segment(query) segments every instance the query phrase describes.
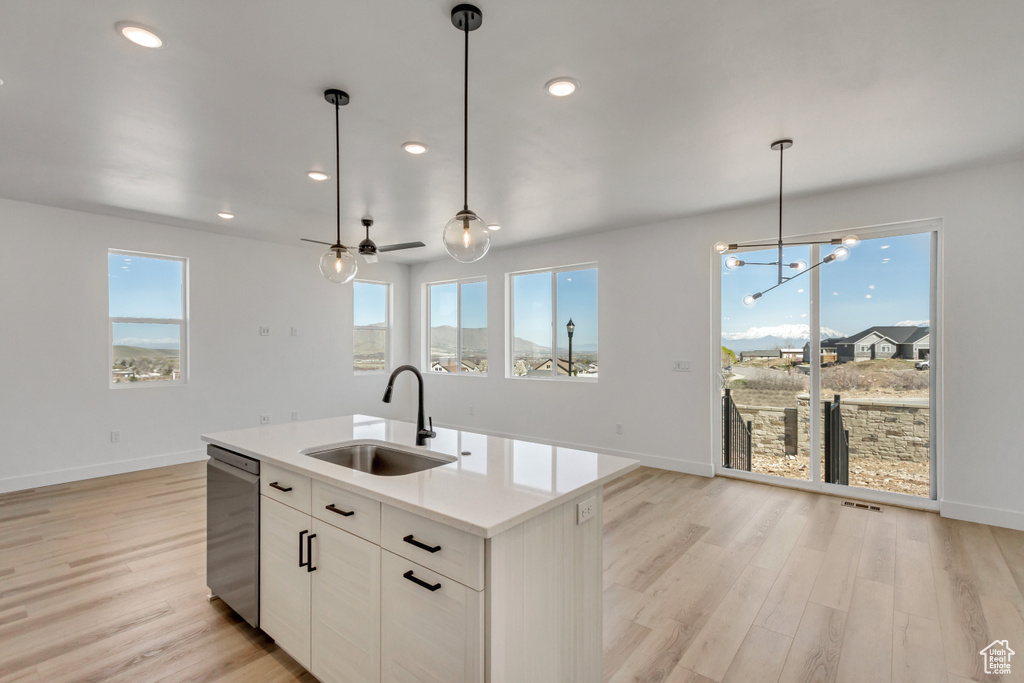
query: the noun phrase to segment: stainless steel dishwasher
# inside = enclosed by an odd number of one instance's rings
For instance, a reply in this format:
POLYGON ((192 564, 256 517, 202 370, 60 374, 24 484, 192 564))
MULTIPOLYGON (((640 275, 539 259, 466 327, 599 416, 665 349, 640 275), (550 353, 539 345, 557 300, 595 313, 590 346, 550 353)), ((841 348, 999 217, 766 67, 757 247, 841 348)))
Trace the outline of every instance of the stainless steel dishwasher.
POLYGON ((207 463, 207 583, 212 595, 221 599, 249 624, 256 628, 259 624, 259 461, 209 444, 206 451, 210 457, 207 463))

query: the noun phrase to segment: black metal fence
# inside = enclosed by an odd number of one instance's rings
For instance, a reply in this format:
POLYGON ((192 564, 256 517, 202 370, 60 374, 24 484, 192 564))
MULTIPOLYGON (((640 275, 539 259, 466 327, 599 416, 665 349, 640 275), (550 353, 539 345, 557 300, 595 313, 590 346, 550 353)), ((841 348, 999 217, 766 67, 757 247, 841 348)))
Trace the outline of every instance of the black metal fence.
POLYGON ((825 456, 825 482, 848 485, 849 465, 849 431, 844 429, 840 403, 840 395, 836 394, 833 402, 825 402, 825 440, 824 444, 825 456))
POLYGON ((752 421, 744 421, 732 398, 730 389, 726 388, 723 400, 723 467, 751 471, 752 439, 752 421))

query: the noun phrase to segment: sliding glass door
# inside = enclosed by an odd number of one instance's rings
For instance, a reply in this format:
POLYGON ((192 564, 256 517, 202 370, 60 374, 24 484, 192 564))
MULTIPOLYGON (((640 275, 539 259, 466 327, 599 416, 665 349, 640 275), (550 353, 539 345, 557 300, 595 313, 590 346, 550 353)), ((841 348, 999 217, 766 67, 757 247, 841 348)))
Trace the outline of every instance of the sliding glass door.
MULTIPOLYGON (((730 253, 721 258, 722 467, 731 470, 929 498, 934 497, 932 381, 934 262, 934 232, 894 232, 868 234, 845 258, 816 267, 758 298, 752 306, 743 304, 746 296, 776 284, 777 269, 756 264, 776 262, 776 250, 730 253), (738 268, 730 257, 744 262, 738 268)), ((803 260, 813 265, 832 251, 830 245, 785 248, 783 263, 803 260)))

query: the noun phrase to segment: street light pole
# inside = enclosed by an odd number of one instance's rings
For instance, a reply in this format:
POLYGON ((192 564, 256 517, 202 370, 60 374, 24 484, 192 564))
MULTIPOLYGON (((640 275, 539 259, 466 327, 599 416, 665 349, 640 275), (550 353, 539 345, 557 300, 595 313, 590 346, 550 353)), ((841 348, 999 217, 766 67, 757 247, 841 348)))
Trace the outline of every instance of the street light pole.
POLYGON ((571 318, 570 319, 566 326, 568 337, 568 376, 573 376, 572 350, 572 342, 575 326, 571 318))

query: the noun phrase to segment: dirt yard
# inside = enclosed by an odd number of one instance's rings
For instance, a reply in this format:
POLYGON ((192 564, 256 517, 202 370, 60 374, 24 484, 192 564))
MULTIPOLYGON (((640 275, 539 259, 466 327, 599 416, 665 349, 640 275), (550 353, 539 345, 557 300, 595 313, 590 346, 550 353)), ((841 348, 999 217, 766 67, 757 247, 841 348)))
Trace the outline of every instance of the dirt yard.
MULTIPOLYGON (((890 461, 864 456, 850 456, 849 484, 852 486, 925 497, 930 495, 929 462, 890 461)), ((795 479, 809 480, 809 463, 805 460, 782 457, 760 456, 755 454, 752 465, 752 471, 795 479)), ((822 475, 824 475, 824 463, 822 463, 822 475)))

